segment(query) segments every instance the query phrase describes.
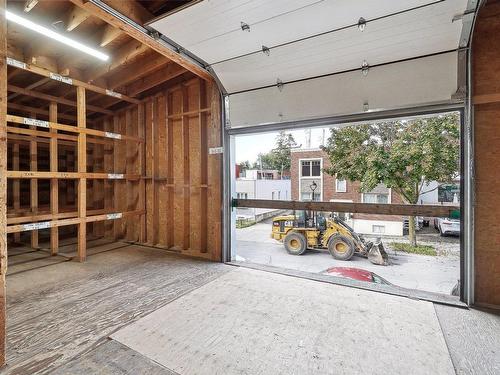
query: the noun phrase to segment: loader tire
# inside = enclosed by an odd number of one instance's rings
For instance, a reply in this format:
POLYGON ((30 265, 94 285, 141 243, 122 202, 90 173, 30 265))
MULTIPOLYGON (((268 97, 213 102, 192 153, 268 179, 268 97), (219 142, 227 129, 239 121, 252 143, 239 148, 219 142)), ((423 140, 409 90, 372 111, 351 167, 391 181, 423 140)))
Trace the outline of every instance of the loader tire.
POLYGON ((355 249, 353 241, 349 238, 345 236, 341 235, 333 235, 328 242, 328 249, 330 253, 335 259, 340 260, 344 260, 344 261, 348 260, 354 255, 355 249))
POLYGON ((292 255, 302 255, 307 249, 307 244, 306 239, 304 235, 300 233, 293 232, 286 235, 284 239, 284 245, 287 252, 292 255))

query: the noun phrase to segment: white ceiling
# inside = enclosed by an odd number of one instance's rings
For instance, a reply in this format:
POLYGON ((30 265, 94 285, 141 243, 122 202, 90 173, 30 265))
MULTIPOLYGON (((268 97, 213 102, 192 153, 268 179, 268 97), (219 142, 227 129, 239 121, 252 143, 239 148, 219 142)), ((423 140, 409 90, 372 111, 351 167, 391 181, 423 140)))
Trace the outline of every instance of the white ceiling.
MULTIPOLYGON (((452 22, 452 18, 465 12, 467 0, 264 0, 205 0, 153 22, 151 26, 211 65, 226 90, 230 94, 276 85, 278 79, 286 84, 290 82, 359 69, 365 60, 371 67, 369 74, 377 74, 375 66, 454 50, 458 48, 462 25, 462 19, 452 22), (360 31, 356 25, 361 16, 367 21, 366 30, 360 31), (241 21, 250 26, 250 31, 241 30, 241 21), (262 45, 270 48, 269 56, 262 51, 262 45)), ((449 68, 456 72, 456 66, 449 68)))

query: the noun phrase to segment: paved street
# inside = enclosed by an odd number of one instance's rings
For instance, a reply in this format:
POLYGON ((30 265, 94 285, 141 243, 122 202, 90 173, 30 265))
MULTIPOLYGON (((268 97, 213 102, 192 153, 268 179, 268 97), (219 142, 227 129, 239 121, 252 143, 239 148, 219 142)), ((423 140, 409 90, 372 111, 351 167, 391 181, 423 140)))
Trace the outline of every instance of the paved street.
MULTIPOLYGON (((271 228, 270 222, 262 222, 250 227, 236 230, 237 243, 236 244, 237 260, 299 270, 316 273, 321 272, 332 266, 355 267, 365 269, 376 273, 395 285, 410 288, 449 294, 459 277, 460 268, 459 255, 459 238, 441 238, 430 231, 420 237, 420 243, 434 246, 438 251, 439 256, 426 256, 396 252, 387 247, 387 243, 397 239, 383 239, 384 243, 392 264, 388 266, 381 266, 372 264, 366 258, 355 256, 349 261, 342 261, 336 260, 326 251, 308 251, 301 256, 293 256, 288 254, 282 244, 270 238, 271 228)), ((401 238, 396 241, 403 242, 401 238)))

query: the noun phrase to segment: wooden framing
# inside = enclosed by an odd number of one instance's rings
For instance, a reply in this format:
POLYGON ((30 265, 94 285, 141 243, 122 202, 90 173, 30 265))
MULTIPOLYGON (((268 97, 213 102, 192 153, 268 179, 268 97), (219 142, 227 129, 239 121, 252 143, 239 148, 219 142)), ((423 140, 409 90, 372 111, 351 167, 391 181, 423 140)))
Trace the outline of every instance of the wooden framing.
POLYGON ((192 72, 202 78, 208 81, 213 81, 212 77, 208 71, 198 66, 184 58, 179 54, 170 49, 158 42, 158 41, 129 25, 120 19, 114 17, 110 14, 93 4, 84 0, 69 0, 75 5, 83 8, 92 15, 99 18, 114 27, 121 30, 131 37, 135 39, 166 57, 172 61, 192 72))
MULTIPOLYGON (((80 222, 78 225, 78 257, 81 262, 86 261, 86 223, 84 220, 86 216, 87 195, 87 179, 85 176, 87 172, 87 150, 86 133, 82 130, 78 136, 77 152, 78 154, 78 172, 80 176, 78 180, 78 201, 77 205, 80 222)), ((77 125, 79 129, 84 130, 86 127, 86 108, 85 87, 77 86, 77 125)))
MULTIPOLYGON (((7 179, 6 175, 7 167, 7 124, 6 120, 7 110, 7 66, 6 62, 7 48, 7 25, 3 18, 0 24, 0 367, 5 364, 6 326, 6 299, 5 278, 7 270, 7 235, 5 229, 7 222, 7 179)), ((6 4, 6 0, 0 0, 0 18, 5 17, 6 4)))
MULTIPOLYGON (((92 91, 96 93, 110 96, 119 98, 119 99, 130 103, 137 104, 141 102, 138 99, 132 98, 123 94, 116 92, 91 84, 81 81, 77 79, 66 77, 60 74, 43 68, 35 65, 19 61, 13 58, 8 58, 8 64, 14 67, 22 69, 51 79, 57 81, 62 82, 66 84, 84 88, 87 90, 92 91)), ((36 95, 40 95, 39 93, 36 95)))
POLYGON ((222 154, 209 154, 210 147, 221 147, 220 103, 217 87, 200 79, 192 79, 184 83, 168 89, 147 100, 144 105, 146 174, 153 177, 145 181, 146 211, 146 242, 151 245, 169 249, 189 255, 216 260, 221 260, 221 223, 222 219, 221 202, 221 178, 222 154))
MULTIPOLYGON (((222 155, 209 153, 210 147, 221 147, 221 134, 219 93, 208 71, 194 64, 147 35, 137 31, 88 2, 72 0, 74 7, 59 3, 40 2, 29 15, 50 19, 51 11, 66 22, 67 31, 84 33, 82 40, 100 38, 112 58, 106 63, 95 62, 63 49, 55 52, 33 44, 44 37, 29 38, 17 32, 8 50, 6 23, 0 24, 0 365, 5 362, 5 279, 7 264, 7 246, 30 243, 33 248, 50 249, 51 255, 64 255, 66 250, 59 247, 59 241, 66 236, 76 236, 77 260, 84 263, 87 256, 87 237, 142 243, 196 257, 221 261, 222 183, 221 179, 222 155), (91 22, 100 26, 100 30, 89 32, 91 22), (109 25, 103 29, 101 19, 109 25)), ((115 1, 116 7, 133 7, 129 16, 136 21, 142 17, 152 18, 152 14, 142 11, 140 3, 115 1)), ((5 0, 0 0, 0 14, 5 10, 5 0)))
MULTIPOLYGON (((48 131, 56 137, 50 138, 50 172, 57 173, 58 169, 58 150, 57 129, 53 128, 48 131)), ((50 200, 51 214, 56 216, 59 212, 58 210, 59 204, 59 184, 57 178, 52 178, 50 184, 50 200)), ((59 231, 57 227, 51 228, 50 242, 51 255, 57 255, 59 244, 59 231)), ((57 123, 57 113, 58 109, 56 102, 51 102, 49 108, 49 121, 53 123, 57 123)))

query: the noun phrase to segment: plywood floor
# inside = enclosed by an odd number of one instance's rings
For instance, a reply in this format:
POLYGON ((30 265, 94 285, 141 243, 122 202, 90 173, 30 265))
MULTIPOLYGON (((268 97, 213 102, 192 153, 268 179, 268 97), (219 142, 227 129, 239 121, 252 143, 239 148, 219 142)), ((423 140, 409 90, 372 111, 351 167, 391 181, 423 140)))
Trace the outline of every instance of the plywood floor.
MULTIPOLYGON (((215 263, 188 259, 173 255, 161 250, 124 244, 110 244, 95 248, 96 255, 89 256, 86 264, 69 261, 34 269, 34 260, 30 262, 32 269, 7 275, 7 367, 1 372, 9 374, 39 374, 51 373, 71 361, 77 361, 107 342, 110 334, 122 327, 152 312, 173 300, 229 271, 231 267, 215 263)), ((152 365, 151 360, 137 361, 139 366, 143 364, 145 369, 152 365)), ((137 373, 155 373, 146 370, 137 373)), ((96 360, 104 357, 102 352, 96 360)), ((108 361, 100 365, 105 367, 108 361)))
POLYGON ((180 374, 395 374, 455 374, 454 368, 432 303, 393 296, 249 269, 237 268, 113 334, 112 338, 156 362, 180 374))

